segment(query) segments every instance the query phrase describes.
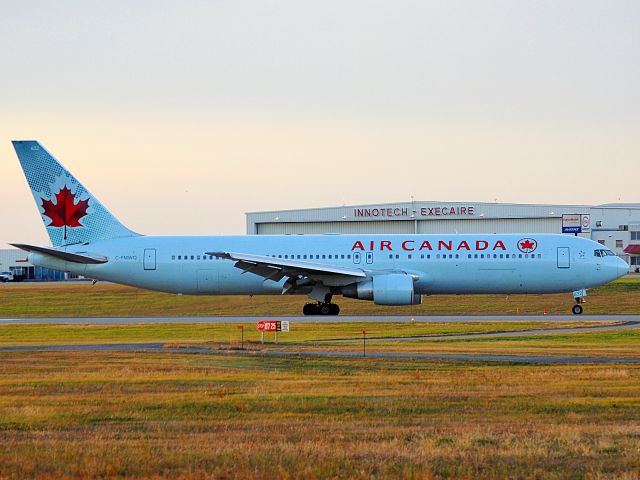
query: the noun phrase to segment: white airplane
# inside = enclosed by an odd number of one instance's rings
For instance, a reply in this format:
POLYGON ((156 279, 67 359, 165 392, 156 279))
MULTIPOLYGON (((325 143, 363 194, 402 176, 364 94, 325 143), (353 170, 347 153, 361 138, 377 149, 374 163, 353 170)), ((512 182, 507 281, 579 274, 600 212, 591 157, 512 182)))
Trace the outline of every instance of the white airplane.
POLYGON ((588 239, 565 235, 546 234, 440 235, 335 235, 211 236, 146 236, 133 232, 123 225, 37 141, 13 141, 14 146, 53 246, 12 244, 28 252, 31 264, 96 279, 171 293, 201 295, 305 294, 315 301, 304 305, 303 314, 337 315, 340 307, 331 301, 335 295, 371 301, 379 305, 412 305, 421 303, 422 295, 497 293, 505 294, 574 292, 573 314, 581 314, 586 289, 605 284, 628 273, 628 265, 611 251, 588 239))

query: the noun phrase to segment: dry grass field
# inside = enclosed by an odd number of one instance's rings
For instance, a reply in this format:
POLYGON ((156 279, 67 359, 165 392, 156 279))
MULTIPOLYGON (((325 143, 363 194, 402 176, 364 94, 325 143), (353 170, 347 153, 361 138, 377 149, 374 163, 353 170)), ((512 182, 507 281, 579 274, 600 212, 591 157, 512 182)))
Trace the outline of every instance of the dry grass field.
POLYGON ((536 366, 350 359, 257 358, 209 355, 68 352, 4 353, 0 355, 0 478, 300 478, 440 478, 637 479, 640 471, 640 365, 536 366))
MULTIPOLYGON (((134 316, 246 315, 300 315, 303 304, 309 300, 304 296, 180 296, 109 284, 87 284, 0 284, 0 317, 134 316)), ((337 297, 335 301, 341 305, 342 314, 347 315, 371 314, 376 315, 493 314, 542 314, 546 308, 549 314, 569 314, 573 301, 570 294, 555 294, 551 295, 448 295, 424 297, 422 305, 405 307, 387 307, 374 305, 370 302, 337 297)), ((640 313, 640 278, 625 278, 589 292, 584 312, 589 314, 640 313)))
MULTIPOLYGON (((0 352, 0 478, 248 478, 265 479, 368 478, 471 479, 501 478, 536 479, 640 479, 640 364, 553 365, 355 358, 262 357, 239 355, 228 349, 240 346, 237 324, 35 325, 0 325, 0 346, 49 344, 159 342, 173 347, 164 352, 84 351, 52 352, 0 352), (181 344, 209 347, 211 353, 188 354, 179 348, 181 344)), ((280 334, 280 345, 260 345, 254 323, 245 323, 245 348, 293 350, 360 350, 360 329, 367 329, 368 352, 475 353, 640 357, 640 330, 541 334, 455 338, 450 335, 587 326, 578 316, 571 322, 422 323, 409 321, 409 314, 450 313, 537 313, 546 306, 550 313, 566 312, 571 299, 567 295, 523 297, 429 297, 420 308, 391 310, 356 301, 340 302, 347 314, 399 312, 408 318, 394 323, 293 323, 291 332, 280 334), (382 337, 439 336, 394 342, 382 337)), ((4 285, 0 287, 0 317, 241 314, 297 314, 303 297, 179 297, 111 285, 4 285)), ((640 313, 640 281, 625 279, 593 292, 586 309, 590 313, 640 313)))

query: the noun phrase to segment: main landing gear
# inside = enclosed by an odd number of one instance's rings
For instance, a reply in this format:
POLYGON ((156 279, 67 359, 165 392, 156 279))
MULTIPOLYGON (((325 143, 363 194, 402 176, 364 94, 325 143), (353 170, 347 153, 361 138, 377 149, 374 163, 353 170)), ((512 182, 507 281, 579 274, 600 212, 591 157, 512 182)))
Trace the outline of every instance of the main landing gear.
POLYGON ((340 310, 339 306, 337 304, 331 303, 332 297, 330 293, 325 295, 324 302, 310 303, 305 304, 303 308, 303 315, 338 315, 340 310))
POLYGON ((303 315, 338 315, 340 310, 338 304, 330 303, 319 302, 316 304, 312 303, 308 303, 304 305, 303 310, 303 315))

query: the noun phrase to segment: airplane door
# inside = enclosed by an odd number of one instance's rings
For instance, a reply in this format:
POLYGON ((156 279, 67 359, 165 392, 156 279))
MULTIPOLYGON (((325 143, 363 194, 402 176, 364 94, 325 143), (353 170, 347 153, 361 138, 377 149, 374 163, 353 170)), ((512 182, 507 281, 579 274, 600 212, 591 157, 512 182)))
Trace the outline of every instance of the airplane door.
POLYGON ((353 255, 353 262, 357 264, 359 264, 361 260, 361 256, 360 252, 354 252, 353 255))
POLYGON ((143 260, 144 270, 155 270, 156 268, 156 249, 145 249, 144 252, 144 258, 143 260))
POLYGON ((557 268, 570 268, 570 262, 569 247, 557 247, 557 268))
POLYGON ((368 264, 372 264, 373 262, 373 252, 366 252, 366 263, 368 264))

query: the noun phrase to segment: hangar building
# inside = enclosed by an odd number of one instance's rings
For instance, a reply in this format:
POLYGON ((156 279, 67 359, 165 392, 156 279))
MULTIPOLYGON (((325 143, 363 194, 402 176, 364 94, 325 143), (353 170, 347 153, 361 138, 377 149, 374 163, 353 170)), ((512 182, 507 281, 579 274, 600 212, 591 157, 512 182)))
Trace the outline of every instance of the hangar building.
POLYGON ((568 205, 417 201, 383 204, 347 206, 291 210, 252 212, 246 214, 247 234, 271 234, 369 233, 373 234, 460 233, 562 233, 565 225, 565 232, 580 230, 578 235, 593 239, 606 246, 630 264, 630 271, 640 270, 640 204, 568 205), (579 228, 573 223, 577 219, 579 228))
POLYGON ((27 257, 27 253, 18 249, 0 249, 0 272, 11 272, 17 280, 36 280, 40 281, 61 280, 71 278, 68 274, 47 268, 37 267, 28 262, 27 257))

